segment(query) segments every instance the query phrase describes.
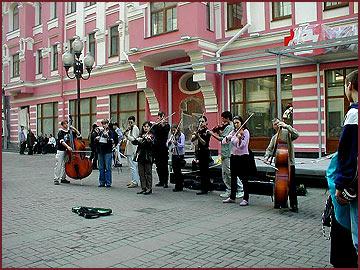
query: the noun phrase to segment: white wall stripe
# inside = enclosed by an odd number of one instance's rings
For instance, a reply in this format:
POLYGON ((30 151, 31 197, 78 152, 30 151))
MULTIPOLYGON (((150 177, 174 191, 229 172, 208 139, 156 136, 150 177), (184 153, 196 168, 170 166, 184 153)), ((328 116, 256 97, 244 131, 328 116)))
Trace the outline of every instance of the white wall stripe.
POLYGON ((97 104, 97 107, 109 107, 109 104, 107 103, 103 104, 97 104))
POLYGON ((100 96, 96 98, 98 99, 97 100, 109 99, 109 96, 100 96))
MULTIPOLYGON (((312 107, 314 108, 299 108, 295 109, 294 107, 294 113, 298 113, 309 112, 318 112, 318 108, 316 107, 312 107)), ((324 108, 321 108, 322 113, 324 110, 324 108)))
MULTIPOLYGON (((311 137, 315 136, 313 137, 318 137, 318 132, 306 132, 300 131, 302 132, 299 132, 301 137, 305 136, 307 137, 311 137)), ((325 137, 325 132, 323 132, 321 133, 322 137, 325 137)))
POLYGON ((97 114, 109 114, 109 111, 98 111, 97 114))
MULTIPOLYGON (((293 120, 293 124, 295 125, 306 124, 318 124, 318 120, 317 119, 315 120, 293 120)), ((323 124, 326 122, 322 119, 321 122, 323 124)))
MULTIPOLYGON (((317 72, 316 71, 314 72, 306 72, 302 73, 292 74, 292 78, 294 79, 295 78, 300 78, 315 77, 317 76, 317 72)), ((323 76, 324 72, 322 71, 320 71, 320 76, 323 76)))
MULTIPOLYGON (((302 97, 293 97, 293 101, 315 101, 319 100, 317 98, 317 96, 304 96, 302 97)), ((321 99, 324 99, 324 96, 321 96, 321 99)))
POLYGON ((34 117, 30 117, 30 120, 36 120, 38 118, 34 117))
MULTIPOLYGON (((309 143, 295 143, 294 141, 294 147, 297 148, 318 148, 319 146, 319 144, 309 143)), ((322 148, 325 148, 325 144, 322 144, 322 148)))
MULTIPOLYGON (((314 89, 314 88, 316 89, 317 88, 317 84, 304 84, 300 85, 293 85, 293 90, 297 90, 310 89, 314 89)), ((323 89, 324 85, 322 82, 320 85, 321 89, 322 87, 323 89)))

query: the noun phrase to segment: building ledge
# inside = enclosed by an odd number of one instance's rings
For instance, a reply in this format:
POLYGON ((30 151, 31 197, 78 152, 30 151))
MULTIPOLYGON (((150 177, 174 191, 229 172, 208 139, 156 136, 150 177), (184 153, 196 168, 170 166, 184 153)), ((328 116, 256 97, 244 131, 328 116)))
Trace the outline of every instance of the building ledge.
POLYGON ((6 34, 7 40, 8 41, 17 37, 20 37, 20 29, 16 29, 18 30, 12 31, 6 34))

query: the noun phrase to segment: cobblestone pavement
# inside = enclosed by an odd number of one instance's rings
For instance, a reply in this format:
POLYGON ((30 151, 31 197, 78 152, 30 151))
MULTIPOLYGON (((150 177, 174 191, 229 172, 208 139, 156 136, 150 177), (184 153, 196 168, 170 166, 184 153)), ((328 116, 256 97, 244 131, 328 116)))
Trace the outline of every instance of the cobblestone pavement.
MULTIPOLYGON (((202 196, 196 196, 194 190, 172 193, 172 183, 168 189, 154 187, 154 194, 147 196, 135 194, 140 188, 130 189, 126 187, 130 174, 127 167, 123 167, 121 171, 113 170, 113 187, 109 189, 97 187, 98 171, 94 171, 81 185, 80 181, 73 181, 69 184, 53 185, 53 168, 55 161, 54 155, 21 156, 16 153, 4 153, 3 154, 2 205, 2 267, 31 268, 73 268, 172 267, 230 267, 234 268, 247 267, 325 268, 331 266, 328 261, 329 243, 321 234, 321 214, 326 198, 325 189, 309 188, 307 197, 299 197, 299 213, 275 209, 269 196, 251 195, 249 207, 241 207, 237 204, 223 204, 218 191, 202 196), (113 215, 90 220, 76 215, 70 209, 75 206, 93 206, 113 209, 113 215)), ((154 173, 154 184, 158 181, 154 173)))

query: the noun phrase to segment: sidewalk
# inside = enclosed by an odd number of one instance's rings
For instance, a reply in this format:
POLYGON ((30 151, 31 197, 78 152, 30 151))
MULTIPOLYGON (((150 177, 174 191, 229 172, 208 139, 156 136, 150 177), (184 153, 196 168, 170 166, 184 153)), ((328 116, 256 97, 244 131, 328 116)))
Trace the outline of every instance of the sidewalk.
MULTIPOLYGON (((126 167, 113 171, 113 187, 109 189, 98 188, 98 171, 94 171, 89 177, 81 182, 73 179, 70 184, 53 185, 53 169, 55 162, 54 155, 21 156, 16 153, 3 153, 2 208, 2 263, 4 268, 85 268, 129 268, 133 267, 142 268, 152 267, 167 268, 182 267, 186 268, 215 267, 247 268, 251 267, 272 268, 276 267, 297 268, 320 268, 331 267, 328 261, 330 243, 321 234, 321 215, 327 196, 323 188, 308 188, 308 196, 299 197, 299 213, 293 213, 286 209, 281 210, 275 209, 269 196, 250 195, 250 206, 242 207, 238 204, 223 204, 218 191, 202 196, 195 196, 196 191, 187 189, 183 192, 173 193, 171 183, 168 189, 154 187, 153 194, 148 196, 135 194, 140 188, 126 189, 126 184, 130 179, 130 173, 126 167), (73 206, 93 206, 113 209, 113 215, 90 220, 78 216, 70 211, 73 206)), ((153 170, 154 185, 157 181, 156 172, 153 170)))

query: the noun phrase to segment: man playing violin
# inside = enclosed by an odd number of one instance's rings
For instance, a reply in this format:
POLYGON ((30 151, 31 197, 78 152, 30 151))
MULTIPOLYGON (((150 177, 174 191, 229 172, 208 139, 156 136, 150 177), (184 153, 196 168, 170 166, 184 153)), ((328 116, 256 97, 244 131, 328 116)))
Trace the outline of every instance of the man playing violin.
MULTIPOLYGON (((221 144, 221 161, 222 169, 223 181, 226 186, 226 192, 219 196, 223 198, 227 198, 230 196, 231 186, 231 180, 230 161, 232 144, 221 144)), ((217 129, 210 130, 209 133, 213 137, 220 142, 227 136, 229 135, 234 128, 232 121, 232 113, 229 111, 225 111, 221 113, 221 118, 223 125, 217 129)), ((240 198, 242 195, 240 191, 242 190, 242 185, 239 179, 238 181, 238 193, 236 194, 236 198, 240 198)))
POLYGON ((161 111, 162 112, 158 112, 158 115, 156 124, 153 124, 152 130, 154 134, 155 138, 154 145, 154 149, 157 149, 154 152, 154 159, 159 180, 159 182, 154 186, 163 186, 164 188, 168 188, 168 178, 169 174, 168 169, 168 158, 169 160, 168 152, 168 148, 166 144, 168 139, 168 135, 170 130, 170 126, 168 122, 165 121, 165 113, 161 111))
MULTIPOLYGON (((67 120, 63 120, 62 122, 61 120, 61 126, 58 133, 58 138, 59 142, 57 152, 55 157, 56 159, 56 163, 54 171, 54 185, 59 185, 61 181, 61 183, 70 183, 70 181, 66 180, 65 163, 67 162, 68 156, 67 152, 65 151, 71 152, 72 148, 69 146, 70 138, 69 122, 67 120)), ((76 128, 72 127, 73 132, 75 136, 81 137, 80 133, 76 128)))
POLYGON ((206 116, 202 116, 199 120, 199 130, 192 135, 191 140, 193 142, 197 140, 198 142, 198 155, 200 175, 201 188, 201 192, 195 193, 198 195, 202 195, 207 194, 210 189, 210 181, 208 173, 209 167, 209 159, 210 155, 209 144, 211 135, 208 133, 207 124, 207 120, 206 116))
MULTIPOLYGON (((279 139, 281 141, 287 142, 289 156, 290 168, 290 179, 289 194, 288 194, 290 202, 290 210, 293 212, 298 212, 298 204, 296 192, 295 171, 295 158, 293 142, 295 140, 299 137, 298 131, 290 125, 284 122, 279 120, 278 118, 273 118, 272 123, 273 127, 276 133, 271 139, 266 151, 264 158, 269 162, 272 157, 275 150, 279 131, 281 135, 279 139)), ((284 120, 288 119, 283 117, 284 120)), ((279 206, 275 206, 276 208, 279 206)))

